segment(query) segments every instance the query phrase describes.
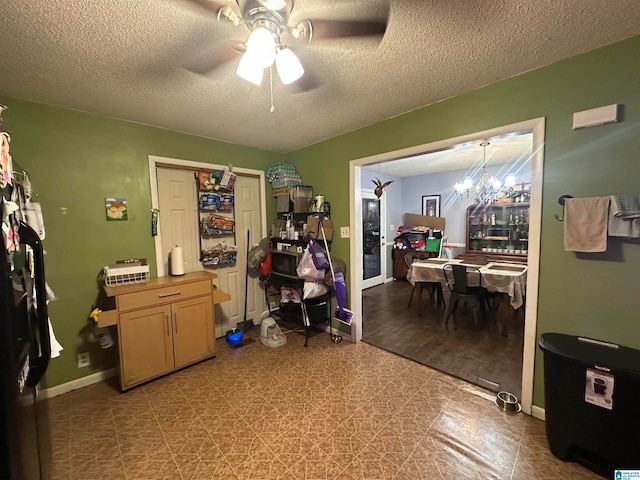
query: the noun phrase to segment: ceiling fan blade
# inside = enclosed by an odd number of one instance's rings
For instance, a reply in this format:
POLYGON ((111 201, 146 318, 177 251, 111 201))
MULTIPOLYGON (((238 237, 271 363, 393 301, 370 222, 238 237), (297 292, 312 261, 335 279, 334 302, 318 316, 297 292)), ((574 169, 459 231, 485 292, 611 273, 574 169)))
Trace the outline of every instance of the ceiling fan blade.
POLYGON ((217 68, 239 57, 246 49, 245 45, 240 40, 236 40, 226 42, 209 54, 202 54, 193 60, 186 63, 183 67, 192 72, 203 75, 207 75, 217 68))
POLYGON ((320 63, 317 58, 312 58, 312 56, 307 48, 293 48, 294 51, 298 57, 305 71, 301 77, 291 85, 293 93, 304 93, 309 92, 321 87, 324 82, 320 76, 315 72, 324 70, 324 66, 320 63))
POLYGON ((321 87, 324 83, 319 76, 315 74, 310 66, 306 68, 305 72, 301 78, 296 81, 293 85, 295 92, 293 93, 304 93, 309 92, 321 87))
POLYGON ((326 20, 311 19, 309 21, 312 27, 312 39, 324 39, 348 37, 359 36, 368 36, 377 35, 382 36, 386 32, 387 24, 387 20, 377 21, 348 21, 326 20))

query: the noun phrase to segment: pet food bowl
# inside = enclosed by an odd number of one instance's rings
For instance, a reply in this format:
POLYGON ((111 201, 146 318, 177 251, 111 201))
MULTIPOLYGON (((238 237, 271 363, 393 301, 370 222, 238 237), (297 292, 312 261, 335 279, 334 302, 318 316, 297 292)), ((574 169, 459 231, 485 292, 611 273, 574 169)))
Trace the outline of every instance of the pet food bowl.
POLYGON ((521 411, 521 407, 516 396, 508 392, 502 391, 497 394, 495 402, 498 407, 502 410, 509 413, 517 413, 521 411))
POLYGON ((226 340, 229 345, 234 346, 239 344, 242 343, 243 337, 243 332, 238 330, 234 329, 226 332, 226 340))

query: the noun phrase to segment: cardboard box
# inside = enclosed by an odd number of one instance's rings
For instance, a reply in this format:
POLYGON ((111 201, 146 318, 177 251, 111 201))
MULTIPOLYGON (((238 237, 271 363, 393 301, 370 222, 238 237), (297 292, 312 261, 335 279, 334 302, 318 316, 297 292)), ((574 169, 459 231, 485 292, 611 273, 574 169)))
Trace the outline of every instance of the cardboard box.
MULTIPOLYGON (((323 240, 323 236, 319 224, 319 215, 311 215, 307 217, 307 232, 311 238, 321 240, 323 240)), ((327 241, 332 241, 333 235, 333 224, 331 219, 325 217, 322 226, 323 226, 327 241)))
POLYGON ((443 217, 427 216, 409 213, 404 213, 404 225, 409 226, 421 226, 428 227, 435 230, 445 231, 445 218, 443 217))

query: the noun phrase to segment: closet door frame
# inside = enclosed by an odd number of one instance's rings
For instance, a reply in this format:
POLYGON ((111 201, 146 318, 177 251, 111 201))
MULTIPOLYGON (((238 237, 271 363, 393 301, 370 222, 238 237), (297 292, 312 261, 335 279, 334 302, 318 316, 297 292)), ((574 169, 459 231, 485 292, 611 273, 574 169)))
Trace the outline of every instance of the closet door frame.
MULTIPOLYGON (((217 169, 228 169, 228 165, 223 165, 164 157, 150 155, 148 156, 152 206, 153 209, 158 208, 159 203, 158 196, 156 167, 182 167, 192 169, 197 169, 202 168, 210 170, 217 169)), ((238 167, 234 167, 232 172, 238 175, 243 175, 259 177, 259 195, 262 200, 260 216, 263 235, 267 234, 265 172, 260 170, 251 169, 238 167)), ((168 275, 164 267, 162 244, 160 235, 156 235, 154 239, 155 243, 157 276, 163 276, 168 275)))

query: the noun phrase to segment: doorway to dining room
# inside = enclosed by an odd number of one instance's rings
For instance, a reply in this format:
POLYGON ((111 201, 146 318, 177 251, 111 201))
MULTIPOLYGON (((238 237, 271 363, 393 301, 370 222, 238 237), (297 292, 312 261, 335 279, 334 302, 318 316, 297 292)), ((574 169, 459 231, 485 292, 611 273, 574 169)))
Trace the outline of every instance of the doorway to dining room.
MULTIPOLYGON (((480 332, 472 320, 469 325, 465 325, 464 313, 461 309, 454 327, 447 327, 444 322, 444 311, 432 312, 426 303, 421 318, 413 318, 415 309, 408 310, 408 296, 411 291, 411 284, 396 281, 365 290, 361 282, 354 281, 355 275, 351 275, 354 298, 362 298, 361 304, 352 304, 361 323, 355 327, 357 340, 372 341, 366 337, 377 337, 380 344, 385 349, 380 339, 396 337, 394 349, 397 353, 431 365, 444 371, 447 363, 445 352, 450 351, 466 352, 448 364, 460 364, 460 371, 451 374, 482 384, 482 380, 495 381, 495 375, 485 372, 471 372, 471 366, 479 364, 478 359, 487 359, 486 364, 502 368, 508 364, 511 371, 509 380, 497 382, 519 392, 524 410, 530 412, 532 396, 538 278, 541 197, 541 183, 543 164, 544 118, 529 121, 403 150, 352 161, 350 173, 355 203, 364 169, 368 166, 375 166, 393 165, 394 171, 399 171, 396 162, 402 161, 402 168, 407 167, 410 159, 428 163, 430 153, 454 150, 463 145, 474 144, 486 139, 507 138, 512 135, 529 134, 531 139, 531 150, 528 156, 530 173, 531 191, 529 218, 527 304, 518 327, 511 330, 507 339, 498 334, 495 343, 484 342, 485 335, 490 340, 493 327, 480 332), (388 311, 384 325, 376 327, 376 311, 388 311), (453 343, 456 339, 466 342, 464 349, 450 342, 450 348, 441 347, 435 348, 446 340, 453 343), (386 299, 390 303, 370 308, 373 297, 380 302, 386 299), (430 358, 416 358, 421 349, 430 352, 430 358), (519 372, 515 387, 512 373, 514 365, 519 372), (490 360, 493 353, 502 353, 502 357, 490 360), (469 379, 464 376, 465 368, 470 374, 469 379), (466 326, 471 327, 468 332, 462 332, 466 326), (427 341, 428 335, 432 335, 432 341, 427 341), (505 356, 508 348, 511 356, 505 356), (398 290, 405 286, 404 293, 398 290), (518 349, 514 355, 514 345, 518 349), (418 329, 412 329, 413 323, 418 329)), ((356 235, 352 242, 352 271, 360 271, 361 266, 357 255, 353 256, 353 244, 358 244, 362 240, 356 235)), ((447 202, 455 209, 452 195, 442 194, 443 216, 447 216, 447 202)), ((353 219, 359 221, 358 208, 353 208, 353 219)), ((474 168, 458 166, 458 175, 466 168, 471 172, 474 168)), ((447 224, 446 232, 451 242, 452 230, 447 224)), ((430 194, 435 192, 417 191, 414 195, 430 194)), ((454 181, 445 187, 452 193, 454 181)), ((390 216, 389 222, 397 222, 390 216)), ((414 209, 412 213, 423 213, 414 209)), ((458 242, 463 243, 460 236, 458 242)))

